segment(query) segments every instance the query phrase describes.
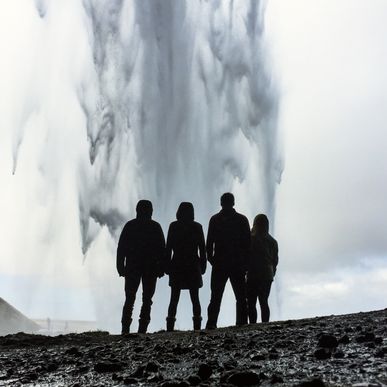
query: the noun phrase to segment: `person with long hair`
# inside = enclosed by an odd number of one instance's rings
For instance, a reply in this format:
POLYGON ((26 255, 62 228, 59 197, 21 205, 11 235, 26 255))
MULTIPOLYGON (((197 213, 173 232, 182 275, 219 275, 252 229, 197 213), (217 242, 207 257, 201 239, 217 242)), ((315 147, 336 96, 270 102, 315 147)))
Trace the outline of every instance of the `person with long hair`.
POLYGON ((166 268, 165 272, 169 275, 169 285, 171 288, 171 295, 167 319, 167 331, 173 331, 176 319, 177 306, 179 301, 181 290, 185 288, 189 290, 193 308, 193 324, 194 330, 200 330, 202 318, 201 315, 201 307, 199 299, 199 288, 203 286, 202 276, 205 272, 206 268, 206 256, 204 236, 202 226, 198 223, 194 221, 194 208, 191 202, 182 202, 179 206, 176 215, 177 220, 171 223, 168 231, 166 249, 166 268))
POLYGON ((262 322, 268 322, 270 318, 270 310, 268 300, 272 284, 276 271, 278 263, 278 243, 269 233, 269 221, 266 215, 260 214, 255 217, 251 233, 251 246, 248 264, 247 281, 247 289, 248 315, 250 323, 256 323, 257 319, 257 312, 256 305, 258 297, 260 306, 262 322))

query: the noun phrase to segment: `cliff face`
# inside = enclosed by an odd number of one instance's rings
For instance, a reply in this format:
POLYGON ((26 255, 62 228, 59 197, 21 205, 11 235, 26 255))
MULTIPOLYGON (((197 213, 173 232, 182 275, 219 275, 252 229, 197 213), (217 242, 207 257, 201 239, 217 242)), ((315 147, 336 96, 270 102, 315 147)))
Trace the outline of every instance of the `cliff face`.
POLYGON ((25 316, 20 312, 0 297, 0 336, 11 334, 19 332, 27 332, 31 333, 36 332, 40 329, 40 326, 25 316))
POLYGON ((387 386, 387 309, 382 311, 299 320, 292 320, 196 332, 160 332, 146 335, 132 334, 124 337, 101 332, 64 335, 54 337, 20 334, 0 338, 0 384, 7 386, 23 383, 33 383, 45 385, 100 386, 136 385, 165 387, 198 385, 205 386, 352 386, 387 386))

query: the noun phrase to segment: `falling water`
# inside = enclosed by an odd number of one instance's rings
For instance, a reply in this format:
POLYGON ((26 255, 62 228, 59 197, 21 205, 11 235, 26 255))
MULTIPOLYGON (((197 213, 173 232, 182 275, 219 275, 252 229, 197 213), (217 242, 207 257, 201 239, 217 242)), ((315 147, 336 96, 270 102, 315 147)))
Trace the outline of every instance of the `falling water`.
MULTIPOLYGON (((277 105, 276 90, 270 76, 263 37, 263 4, 257 0, 202 1, 144 0, 133 1, 115 0, 36 0, 17 5, 1 5, 4 22, 8 21, 1 32, 14 37, 13 45, 8 41, 1 77, 3 84, 0 103, 2 122, 7 129, 2 138, 12 151, 3 156, 9 187, 5 194, 13 200, 3 212, 12 220, 7 226, 12 264, 15 271, 25 262, 29 271, 38 265, 44 266, 44 275, 66 278, 64 282, 72 284, 71 269, 83 260, 90 276, 89 288, 97 302, 97 317, 102 320, 113 314, 115 320, 121 299, 111 301, 122 290, 115 285, 114 258, 116 239, 125 221, 133 216, 135 203, 140 198, 149 198, 154 204, 154 218, 160 221, 166 231, 180 201, 193 201, 196 212, 196 218, 206 226, 209 215, 219 210, 219 195, 227 190, 236 193, 237 209, 251 217, 262 210, 274 218, 275 189, 281 174, 281 161, 277 145, 277 105), (19 236, 25 237, 29 258, 15 242, 19 236)), ((165 293, 165 283, 159 290, 165 293)), ((78 275, 74 281, 82 282, 78 275)))

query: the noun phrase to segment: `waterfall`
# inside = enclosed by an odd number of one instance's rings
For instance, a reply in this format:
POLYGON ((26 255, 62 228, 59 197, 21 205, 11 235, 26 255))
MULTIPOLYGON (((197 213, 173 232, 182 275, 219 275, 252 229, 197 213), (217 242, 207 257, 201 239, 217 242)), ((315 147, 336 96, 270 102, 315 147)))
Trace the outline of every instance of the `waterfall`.
MULTIPOLYGON (((233 191, 236 197, 236 208, 251 218, 258 212, 266 212, 273 221, 275 206, 275 190, 281 174, 281 156, 278 148, 277 131, 278 98, 268 64, 264 39, 263 1, 254 0, 202 1, 148 0, 130 1, 118 0, 35 0, 0 6, 3 27, 1 43, 5 40, 5 33, 15 40, 7 43, 0 75, 3 84, 0 102, 4 143, 10 146, 1 172, 9 186, 6 195, 13 200, 3 212, 12 220, 7 226, 12 264, 16 271, 25 263, 30 270, 42 263, 46 275, 68 276, 74 266, 83 259, 91 272, 90 287, 98 298, 110 294, 105 284, 115 282, 114 256, 117 237, 125 221, 134 216, 135 203, 141 198, 151 199, 154 206, 154 216, 166 231, 181 201, 193 201, 197 219, 206 228, 209 216, 219 210, 219 196, 226 191, 233 191), (25 235, 29 256, 14 242, 25 235)), ((97 318, 109 314, 109 305, 97 308, 97 318)))

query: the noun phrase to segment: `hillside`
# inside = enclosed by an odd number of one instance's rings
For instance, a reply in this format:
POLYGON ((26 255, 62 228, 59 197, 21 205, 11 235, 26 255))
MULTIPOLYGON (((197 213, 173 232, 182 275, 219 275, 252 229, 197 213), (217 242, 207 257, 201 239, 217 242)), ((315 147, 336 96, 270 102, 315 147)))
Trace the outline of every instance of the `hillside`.
POLYGON ((21 331, 28 332, 35 332, 42 328, 33 321, 28 318, 2 298, 0 296, 0 336, 11 333, 16 333, 21 331))
POLYGON ((238 386, 249 385, 272 386, 387 386, 387 309, 381 311, 252 325, 239 328, 233 327, 201 332, 161 332, 145 335, 133 334, 123 337, 102 332, 94 332, 51 337, 21 334, 0 337, 0 385, 10 386, 20 382, 26 385, 35 383, 44 386, 109 386, 131 385, 154 386, 238 386))

